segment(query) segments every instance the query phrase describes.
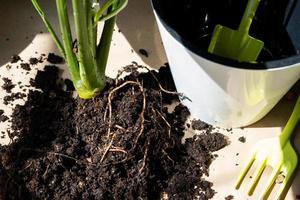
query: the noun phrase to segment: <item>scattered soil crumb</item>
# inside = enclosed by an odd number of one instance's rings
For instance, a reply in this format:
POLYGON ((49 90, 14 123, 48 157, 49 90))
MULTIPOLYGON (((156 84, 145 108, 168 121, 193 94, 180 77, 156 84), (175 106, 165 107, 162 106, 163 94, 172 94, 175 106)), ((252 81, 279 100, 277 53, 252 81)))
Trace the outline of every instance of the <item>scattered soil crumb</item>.
POLYGON ((41 55, 38 59, 38 61, 39 63, 43 63, 45 59, 43 55, 41 55))
POLYGON ((8 69, 9 71, 12 67, 12 65, 8 64, 6 66, 7 71, 8 69))
POLYGON ((197 130, 202 130, 207 129, 212 127, 212 126, 198 119, 193 119, 191 123, 192 129, 197 130))
POLYGON ((11 63, 15 63, 21 60, 21 57, 20 56, 15 54, 15 56, 14 54, 11 58, 11 62, 10 60, 11 63))
POLYGON ((225 197, 225 200, 233 200, 234 198, 234 196, 232 195, 227 195, 229 196, 225 197))
POLYGON ((64 63, 64 59, 60 56, 53 53, 49 53, 47 59, 47 61, 53 64, 62 64, 64 63))
POLYGON ((144 56, 146 57, 150 57, 149 56, 148 52, 144 49, 139 49, 139 53, 144 56))
POLYGON ((37 58, 33 57, 32 56, 29 60, 30 65, 35 65, 39 63, 41 61, 37 58))
POLYGON ((27 96, 26 95, 25 93, 17 92, 15 93, 10 94, 12 95, 8 95, 3 98, 3 103, 6 105, 10 104, 9 103, 18 99, 23 99, 27 96))
POLYGON ((12 92, 11 91, 15 86, 12 82, 12 80, 8 78, 5 77, 1 79, 5 82, 4 83, 2 86, 2 90, 3 89, 8 93, 12 92))
POLYGON ((31 69, 30 65, 27 63, 21 63, 20 65, 22 69, 27 70, 25 71, 30 71, 31 69))
POLYGON ((243 143, 247 142, 246 141, 246 137, 242 136, 238 138, 239 141, 243 143))
POLYGON ((4 122, 8 120, 9 119, 5 114, 4 116, 4 111, 2 110, 0 110, 0 122, 4 122))

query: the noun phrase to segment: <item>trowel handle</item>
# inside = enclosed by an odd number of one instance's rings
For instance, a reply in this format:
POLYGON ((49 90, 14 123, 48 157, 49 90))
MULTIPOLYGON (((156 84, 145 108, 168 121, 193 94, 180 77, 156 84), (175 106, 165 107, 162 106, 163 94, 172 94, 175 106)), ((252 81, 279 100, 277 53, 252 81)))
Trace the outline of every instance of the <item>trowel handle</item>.
POLYGON ((255 16, 255 13, 260 2, 260 0, 248 0, 247 6, 245 10, 241 21, 239 26, 238 31, 242 33, 248 33, 254 16, 255 16))
POLYGON ((283 146, 284 146, 289 139, 293 132, 300 118, 300 94, 295 105, 292 113, 289 119, 282 132, 279 136, 280 142, 282 147, 283 146))

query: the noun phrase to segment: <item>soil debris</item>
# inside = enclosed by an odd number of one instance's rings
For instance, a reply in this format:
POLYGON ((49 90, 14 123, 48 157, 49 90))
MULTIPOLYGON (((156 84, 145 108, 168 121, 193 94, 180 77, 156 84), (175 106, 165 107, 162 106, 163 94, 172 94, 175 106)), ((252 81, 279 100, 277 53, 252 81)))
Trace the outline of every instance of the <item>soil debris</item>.
POLYGON ((21 63, 20 65, 22 69, 27 70, 25 71, 30 71, 31 69, 30 65, 27 63, 21 63))
POLYGON ((242 136, 237 139, 242 143, 245 143, 246 141, 246 137, 242 136))
POLYGON ((3 88, 7 93, 11 93, 11 91, 15 86, 12 82, 12 80, 8 78, 5 77, 1 79, 5 82, 4 83, 2 86, 2 90, 3 88))
POLYGON ((30 65, 35 65, 39 63, 40 61, 40 59, 33 57, 32 56, 29 60, 30 65))
POLYGON ((6 67, 7 70, 10 70, 12 66, 9 64, 7 64, 6 67))
POLYGON ((133 66, 126 68, 131 74, 120 80, 107 79, 106 87, 100 95, 90 100, 73 99, 71 93, 64 91, 56 85, 58 78, 58 67, 47 65, 43 71, 38 71, 36 78, 30 82, 42 91, 30 90, 25 104, 16 106, 12 115, 12 130, 8 135, 13 140, 10 145, 0 147, 0 184, 5 186, 0 188, 0 199, 19 199, 23 197, 30 199, 160 199, 162 193, 166 194, 169 199, 194 199, 197 195, 203 200, 212 198, 215 193, 210 182, 203 179, 202 175, 208 175, 210 164, 213 158, 213 152, 228 144, 223 134, 207 132, 187 139, 184 144, 181 140, 184 135, 186 121, 190 114, 187 108, 181 104, 177 105, 173 112, 169 113, 167 107, 170 102, 179 102, 178 96, 174 93, 165 91, 176 91, 169 69, 165 66, 157 72, 153 71, 146 73, 138 74, 133 66))
POLYGON ((234 198, 234 196, 232 195, 227 195, 229 196, 225 197, 225 200, 233 200, 234 198))
POLYGON ((193 121, 192 119, 191 126, 192 124, 192 129, 197 130, 202 130, 210 128, 212 128, 212 126, 198 119, 194 119, 193 121))
POLYGON ((233 129, 231 128, 227 128, 226 131, 228 132, 232 132, 233 129))
POLYGON ((0 110, 0 122, 4 122, 8 120, 9 119, 5 114, 4 116, 4 111, 2 110, 0 110))
POLYGON ((23 99, 27 96, 26 95, 25 93, 17 92, 15 93, 11 93, 11 94, 4 97, 3 99, 3 103, 6 105, 7 105, 12 102, 18 99, 23 99))
POLYGON ((62 64, 64 63, 64 59, 60 56, 53 53, 49 53, 47 59, 47 61, 51 63, 52 64, 62 64))
POLYGON ((13 63, 16 63, 21 60, 21 57, 18 55, 14 55, 11 57, 11 61, 9 62, 13 63))

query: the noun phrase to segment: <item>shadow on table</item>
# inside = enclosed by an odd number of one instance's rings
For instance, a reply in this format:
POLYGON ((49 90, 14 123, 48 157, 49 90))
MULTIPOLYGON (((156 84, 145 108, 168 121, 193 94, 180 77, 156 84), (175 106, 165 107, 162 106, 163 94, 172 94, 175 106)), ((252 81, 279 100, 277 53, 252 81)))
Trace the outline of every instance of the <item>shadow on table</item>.
MULTIPOLYGON (((30 1, 9 0, 11 1, 2 1, 0 8, 0 66, 10 61, 11 55, 21 53, 32 41, 36 35, 41 32, 47 32, 39 17, 33 7, 30 1)), ((55 13, 56 11, 54 2, 49 3, 41 1, 41 5, 48 8, 46 10, 50 17, 49 17, 51 21, 55 21, 55 13)))
POLYGON ((158 68, 159 67, 166 62, 165 52, 164 51, 158 29, 151 6, 150 0, 129 0, 127 7, 118 15, 117 26, 128 41, 132 47, 135 52, 139 53, 143 61, 150 66, 154 68, 158 68), (148 57, 140 54, 138 50, 143 49, 147 51, 148 57))
POLYGON ((254 128, 273 127, 284 127, 284 126, 288 120, 293 110, 295 103, 297 99, 300 94, 300 81, 298 81, 282 99, 275 106, 266 116, 257 122, 247 127, 250 128, 254 128))

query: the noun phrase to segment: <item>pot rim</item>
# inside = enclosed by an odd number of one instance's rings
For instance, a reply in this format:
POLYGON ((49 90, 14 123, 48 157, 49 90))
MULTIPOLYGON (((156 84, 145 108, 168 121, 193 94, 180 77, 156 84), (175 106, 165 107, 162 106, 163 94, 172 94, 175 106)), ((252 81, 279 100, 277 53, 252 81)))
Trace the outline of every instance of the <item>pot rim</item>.
POLYGON ((210 61, 223 65, 227 67, 242 69, 254 70, 280 70, 296 66, 300 61, 300 55, 295 55, 285 58, 269 61, 257 63, 240 62, 230 59, 219 56, 205 51, 183 37, 169 24, 164 20, 162 15, 163 11, 159 5, 160 0, 151 0, 151 4, 154 11, 162 24, 171 36, 174 38, 186 48, 198 56, 202 57, 210 61))

